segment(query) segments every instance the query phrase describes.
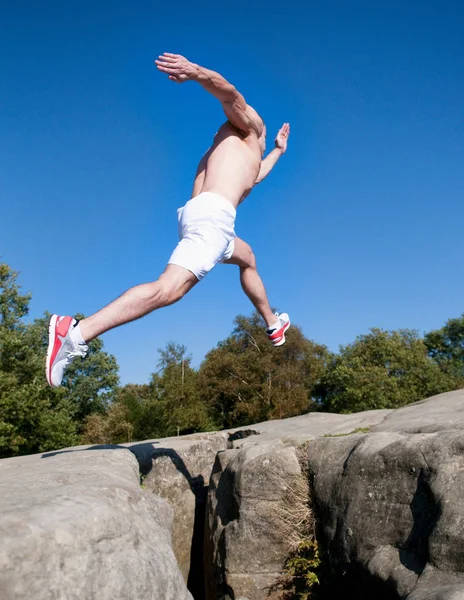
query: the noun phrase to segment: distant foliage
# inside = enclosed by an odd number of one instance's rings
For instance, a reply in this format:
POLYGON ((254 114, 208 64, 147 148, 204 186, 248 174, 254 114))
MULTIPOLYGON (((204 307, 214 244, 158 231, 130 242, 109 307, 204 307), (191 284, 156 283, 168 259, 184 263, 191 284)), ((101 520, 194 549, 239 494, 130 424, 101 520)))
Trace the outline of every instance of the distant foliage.
POLYGON ((128 443, 133 440, 134 425, 131 423, 128 409, 123 403, 115 402, 110 406, 105 414, 92 414, 86 417, 84 431, 82 437, 82 443, 87 444, 105 444, 128 443))
POLYGON ((118 382, 118 368, 115 359, 102 350, 103 345, 101 341, 91 344, 90 360, 72 366, 67 375, 64 387, 53 389, 46 384, 44 368, 47 343, 48 316, 25 325, 23 319, 28 313, 30 294, 22 294, 17 281, 18 274, 5 264, 0 264, 0 458, 55 449, 78 444, 85 416, 97 411, 105 411, 118 382))
POLYGON ((265 333, 265 324, 256 312, 251 317, 239 316, 235 319, 235 328, 231 336, 219 343, 217 347, 209 352, 199 370, 199 381, 213 420, 221 427, 231 427, 271 419, 280 419, 304 413, 317 408, 311 396, 313 389, 325 371, 330 354, 325 346, 316 344, 305 337, 297 326, 293 326, 286 335, 287 341, 283 346, 275 348, 270 344, 265 333))
POLYGON ((408 330, 390 331, 372 329, 369 334, 360 336, 351 344, 340 348, 340 353, 334 357, 318 388, 317 392, 322 408, 328 411, 340 413, 348 413, 381 408, 396 408, 457 387, 459 383, 456 379, 443 371, 429 355, 426 345, 416 332, 408 330))
POLYGON ((87 418, 84 436, 85 443, 116 443, 173 436, 214 429, 216 425, 209 416, 206 404, 198 384, 198 374, 191 366, 191 357, 187 354, 184 346, 171 342, 163 349, 159 349, 158 371, 153 373, 149 385, 127 385, 119 389, 116 399, 105 416, 95 415, 87 418))
POLYGON ((464 314, 457 318, 448 320, 444 327, 426 334, 424 340, 429 354, 440 367, 444 373, 447 373, 458 381, 460 387, 464 387, 464 314))
POLYGON ((159 349, 160 359, 158 363, 159 370, 152 375, 150 386, 154 397, 160 408, 163 417, 162 422, 162 428, 165 436, 192 433, 196 431, 203 431, 216 426, 209 417, 205 399, 198 381, 198 374, 191 366, 192 357, 188 355, 185 346, 169 342, 165 349, 159 349))

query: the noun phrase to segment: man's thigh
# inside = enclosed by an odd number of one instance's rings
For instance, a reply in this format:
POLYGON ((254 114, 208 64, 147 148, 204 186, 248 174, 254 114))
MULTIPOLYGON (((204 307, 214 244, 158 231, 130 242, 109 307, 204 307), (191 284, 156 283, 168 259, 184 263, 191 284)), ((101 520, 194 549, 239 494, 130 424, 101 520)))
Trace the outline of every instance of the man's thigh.
POLYGON ((224 264, 230 264, 237 265, 244 268, 250 267, 255 265, 255 260, 253 252, 250 245, 240 238, 236 237, 234 241, 234 250, 232 255, 230 259, 224 260, 224 264))

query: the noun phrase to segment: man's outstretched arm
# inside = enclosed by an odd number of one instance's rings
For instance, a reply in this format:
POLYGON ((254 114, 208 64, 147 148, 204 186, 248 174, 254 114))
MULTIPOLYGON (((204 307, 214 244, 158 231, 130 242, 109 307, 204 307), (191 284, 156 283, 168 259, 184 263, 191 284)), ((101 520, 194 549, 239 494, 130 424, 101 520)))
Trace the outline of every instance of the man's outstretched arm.
POLYGON ((196 81, 221 102, 226 115, 233 125, 248 135, 254 131, 259 137, 263 133, 264 125, 262 120, 253 108, 248 105, 243 96, 236 88, 217 72, 207 69, 189 61, 184 57, 176 54, 164 53, 155 63, 160 71, 168 74, 170 80, 180 84, 189 80, 196 81))
POLYGON ((277 135, 275 141, 275 147, 266 157, 261 163, 260 170, 257 178, 255 184, 257 184, 267 177, 281 156, 285 153, 290 132, 290 127, 289 123, 284 123, 277 135))

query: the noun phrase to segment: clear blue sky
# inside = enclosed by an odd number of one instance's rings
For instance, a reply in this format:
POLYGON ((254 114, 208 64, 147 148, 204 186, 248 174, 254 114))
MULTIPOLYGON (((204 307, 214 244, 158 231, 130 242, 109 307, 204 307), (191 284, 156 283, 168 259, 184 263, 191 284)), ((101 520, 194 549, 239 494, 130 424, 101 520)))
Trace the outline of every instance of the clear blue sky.
MULTIPOLYGON (((32 291, 31 318, 40 317, 45 309, 59 314, 92 313, 133 285, 157 278, 177 241, 176 208, 187 202, 197 162, 224 118, 218 103, 195 84, 174 85, 155 69, 152 61, 163 51, 176 52, 219 71, 232 81, 267 121, 270 150, 274 134, 285 120, 293 126, 288 151, 266 182, 259 186, 239 209, 236 231, 253 246, 273 306, 287 311, 307 336, 335 350, 371 327, 432 329, 464 311, 463 244, 464 204, 464 6, 462 2, 398 1, 236 2, 51 1, 4 1, 0 10, 0 257, 19 272, 24 290, 32 291)), ((230 333, 235 315, 251 313, 251 306, 241 290, 236 267, 219 266, 180 303, 105 335, 105 347, 118 358, 122 382, 146 382, 157 361, 157 349, 172 340, 186 345, 198 366, 207 351, 230 333)))

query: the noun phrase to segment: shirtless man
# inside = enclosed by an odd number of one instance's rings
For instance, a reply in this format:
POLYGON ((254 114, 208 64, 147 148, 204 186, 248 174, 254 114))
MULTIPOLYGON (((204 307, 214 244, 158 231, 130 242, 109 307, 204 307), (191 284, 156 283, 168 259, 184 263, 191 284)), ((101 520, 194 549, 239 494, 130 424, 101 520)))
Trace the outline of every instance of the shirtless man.
POLYGON ((291 323, 287 313, 272 313, 263 283, 256 269, 255 257, 249 245, 235 235, 234 227, 237 207, 257 184, 269 174, 279 158, 286 150, 290 127, 286 122, 277 134, 274 148, 264 160, 266 128, 261 118, 234 86, 217 73, 199 66, 176 54, 165 53, 155 61, 157 68, 175 82, 196 81, 221 102, 227 119, 215 136, 213 144, 200 161, 195 180, 192 197, 183 208, 178 209, 179 236, 180 240, 171 257, 165 270, 157 281, 136 286, 93 315, 80 321, 68 316, 53 315, 50 320, 46 372, 48 383, 54 387, 60 385, 66 368, 76 356, 86 356, 88 342, 105 332, 179 300, 219 262, 238 265, 243 289, 266 323, 268 336, 274 347, 285 343, 285 333, 291 323))

